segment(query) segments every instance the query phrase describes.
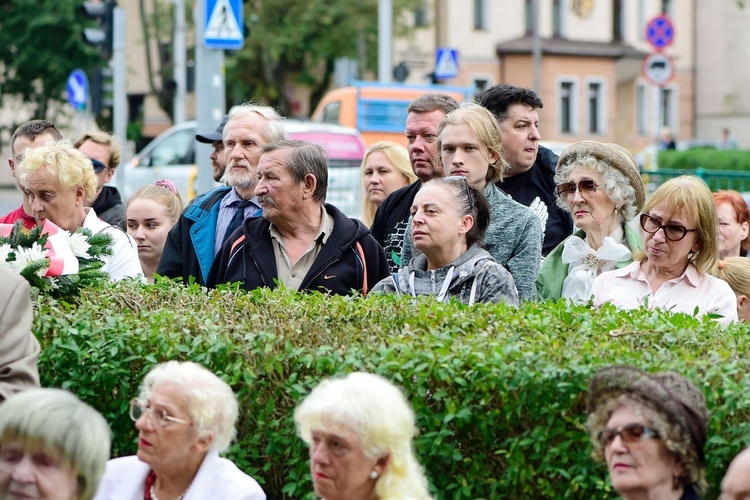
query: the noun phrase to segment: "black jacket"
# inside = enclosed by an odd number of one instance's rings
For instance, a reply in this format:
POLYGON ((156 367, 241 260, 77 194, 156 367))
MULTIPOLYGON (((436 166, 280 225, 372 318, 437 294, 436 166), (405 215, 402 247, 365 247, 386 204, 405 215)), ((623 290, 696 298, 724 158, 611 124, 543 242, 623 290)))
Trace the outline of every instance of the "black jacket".
POLYGON ((399 268, 408 265, 408 261, 402 264, 401 255, 412 204, 417 192, 422 188, 422 181, 417 181, 390 194, 377 209, 371 229, 372 235, 384 249, 391 273, 397 272, 399 268))
POLYGON ((183 212, 175 226, 169 232, 156 273, 160 275, 172 278, 181 277, 186 284, 192 275, 197 283, 205 285, 212 264, 214 260, 214 247, 216 227, 221 200, 231 191, 230 187, 222 186, 211 191, 187 207, 183 212))
MULTIPOLYGON (((300 290, 319 291, 348 296, 354 290, 365 293, 379 281, 389 275, 384 252, 365 226, 360 221, 348 218, 334 206, 326 204, 325 209, 334 219, 333 231, 300 285, 300 290)), ((209 287, 222 283, 243 282, 243 289, 250 290, 260 287, 275 287, 274 279, 278 277, 273 244, 269 229, 271 223, 264 218, 245 219, 242 227, 233 233, 225 243, 214 261, 207 283, 209 287)))
POLYGON ((126 231, 126 207, 123 203, 120 195, 118 191, 115 187, 105 185, 99 195, 91 206, 99 218, 112 225, 117 226, 126 231))

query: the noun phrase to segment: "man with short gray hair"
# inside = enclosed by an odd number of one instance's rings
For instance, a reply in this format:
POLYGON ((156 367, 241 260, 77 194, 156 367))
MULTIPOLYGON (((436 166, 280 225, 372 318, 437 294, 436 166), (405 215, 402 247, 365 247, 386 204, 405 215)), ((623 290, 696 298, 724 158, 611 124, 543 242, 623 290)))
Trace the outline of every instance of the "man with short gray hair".
POLYGON ((226 150, 227 164, 223 179, 229 186, 221 186, 203 195, 186 208, 169 234, 156 273, 170 278, 181 277, 186 284, 192 276, 198 284, 205 285, 213 262, 223 243, 241 224, 244 219, 260 216, 261 207, 254 194, 255 185, 257 181, 257 167, 263 145, 287 138, 281 117, 271 107, 246 104, 232 109, 223 131, 223 140, 226 150))
POLYGON ((366 294, 369 288, 388 275, 386 260, 382 249, 360 221, 348 218, 335 207, 325 203, 328 180, 327 158, 322 148, 315 144, 303 141, 281 141, 264 146, 258 167, 258 181, 255 192, 263 209, 263 217, 248 220, 227 240, 215 262, 208 280, 209 287, 222 283, 241 282, 246 290, 250 290, 260 287, 276 287, 277 280, 286 287, 297 290, 312 290, 344 295, 348 295, 355 291, 366 294))

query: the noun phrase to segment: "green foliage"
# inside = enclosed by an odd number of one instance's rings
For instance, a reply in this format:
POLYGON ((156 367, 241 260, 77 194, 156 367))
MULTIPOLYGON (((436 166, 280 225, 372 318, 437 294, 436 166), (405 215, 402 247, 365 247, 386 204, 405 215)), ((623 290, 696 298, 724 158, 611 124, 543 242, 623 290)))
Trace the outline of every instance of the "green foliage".
POLYGON ((699 168, 707 170, 750 171, 750 150, 722 150, 706 148, 695 148, 683 151, 667 151, 659 152, 658 157, 658 164, 660 169, 675 170, 688 170, 692 171, 699 168))
POLYGON ((529 303, 520 308, 492 305, 469 306, 392 296, 334 297, 277 290, 257 290, 247 294, 232 287, 207 292, 196 285, 186 287, 165 280, 151 286, 127 283, 85 290, 76 305, 46 297, 40 297, 34 327, 42 345, 40 369, 44 385, 68 388, 101 411, 113 427, 115 456, 135 453, 135 433, 126 408, 146 372, 157 362, 173 359, 197 361, 231 384, 241 404, 238 439, 227 455, 244 470, 259 480, 270 498, 312 498, 307 449, 294 432, 292 410, 322 378, 357 370, 376 372, 402 386, 414 408, 420 432, 414 444, 437 498, 473 499, 532 498, 615 498, 604 466, 591 462, 589 440, 584 428, 587 384, 596 368, 621 362, 650 371, 676 370, 693 379, 705 392, 712 415, 707 454, 708 478, 714 489, 706 498, 716 498, 716 489, 730 459, 748 443, 750 407, 748 328, 735 324, 723 330, 710 320, 659 311, 616 311, 612 306, 594 310, 565 303, 529 303))
POLYGON ((89 69, 101 63, 101 58, 95 48, 84 44, 81 31, 88 21, 75 10, 82 4, 82 0, 14 0, 0 5, 0 62, 4 69, 0 82, 0 94, 4 96, 14 96, 35 106, 30 114, 36 118, 54 119, 47 114, 50 102, 65 102, 65 87, 68 74, 75 68, 89 69))

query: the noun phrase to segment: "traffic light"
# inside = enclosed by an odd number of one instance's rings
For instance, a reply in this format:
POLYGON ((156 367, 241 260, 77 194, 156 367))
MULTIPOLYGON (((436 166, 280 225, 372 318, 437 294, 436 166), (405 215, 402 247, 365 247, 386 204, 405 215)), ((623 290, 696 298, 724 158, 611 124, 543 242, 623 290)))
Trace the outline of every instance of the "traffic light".
POLYGON ((117 2, 111 1, 104 2, 84 2, 81 7, 81 11, 86 17, 98 20, 98 27, 92 28, 84 28, 83 33, 83 38, 86 43, 93 45, 99 48, 103 55, 108 58, 112 55, 113 49, 113 12, 117 2))
POLYGON ((108 67, 101 67, 91 71, 90 75, 91 111, 94 115, 98 115, 102 114, 103 110, 113 107, 113 80, 112 82, 113 73, 112 69, 108 67))

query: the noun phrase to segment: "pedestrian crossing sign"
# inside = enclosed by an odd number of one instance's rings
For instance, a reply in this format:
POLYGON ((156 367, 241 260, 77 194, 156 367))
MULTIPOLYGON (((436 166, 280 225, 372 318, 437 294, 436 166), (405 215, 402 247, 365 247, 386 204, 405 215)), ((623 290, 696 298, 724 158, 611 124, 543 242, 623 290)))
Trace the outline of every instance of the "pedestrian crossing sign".
POLYGON ((458 74, 458 53, 457 49, 447 48, 437 48, 436 61, 434 75, 436 79, 448 79, 455 78, 458 74))
POLYGON ((244 43, 243 15, 242 14, 242 0, 205 0, 206 10, 205 15, 204 38, 204 43, 207 48, 235 50, 241 49, 244 43))

